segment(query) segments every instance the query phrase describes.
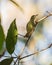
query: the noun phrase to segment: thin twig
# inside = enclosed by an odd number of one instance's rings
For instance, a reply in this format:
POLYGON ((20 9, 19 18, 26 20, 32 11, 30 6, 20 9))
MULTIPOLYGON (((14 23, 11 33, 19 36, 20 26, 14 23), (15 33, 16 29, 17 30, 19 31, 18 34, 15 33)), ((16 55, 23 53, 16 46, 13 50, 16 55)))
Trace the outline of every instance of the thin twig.
MULTIPOLYGON (((2 56, 5 57, 11 57, 11 56, 2 56)), ((12 58, 16 58, 18 57, 13 57, 13 55, 12 58)))
POLYGON ((16 64, 18 60, 18 57, 14 63, 14 65, 16 65, 16 64))
POLYGON ((24 37, 25 39, 24 35, 18 33, 18 35, 24 37))
POLYGON ((43 18, 40 19, 36 22, 39 22, 43 20, 44 20, 50 16, 52 16, 52 13, 49 13, 47 10, 48 15, 43 17, 43 18))
POLYGON ((22 7, 17 3, 13 0, 10 0, 13 4, 20 8, 21 11, 24 12, 22 7))
POLYGON ((18 60, 18 65, 19 65, 19 61, 21 60, 18 60))
POLYGON ((31 36, 27 39, 27 40, 24 47, 23 48, 22 53, 21 51, 20 57, 22 55, 25 49, 26 45, 27 45, 29 40, 31 36))
MULTIPOLYGON (((50 13, 46 16, 45 16, 36 22, 38 23, 43 20, 44 20, 50 16, 52 16, 52 14, 47 11, 47 13, 50 13)), ((20 54, 21 56, 23 52, 31 36, 30 36, 27 41, 23 49, 21 54, 20 54)), ((25 37, 22 35, 21 35, 21 36, 25 37)))
POLYGON ((11 57, 9 56, 2 56, 5 57, 11 57))
POLYGON ((31 56, 41 52, 46 50, 52 46, 52 44, 51 44, 46 48, 41 50, 31 54, 23 57, 21 58, 20 59, 20 60, 31 56))
MULTIPOLYGON (((52 42, 48 47, 36 52, 28 55, 20 58, 20 56, 16 57, 12 57, 13 58, 17 58, 15 62, 14 61, 14 65, 16 65, 17 60, 18 61, 18 65, 19 65, 21 59, 23 59, 31 56, 41 52, 47 50, 47 49, 52 47, 52 42)), ((5 57, 9 57, 11 56, 3 56, 5 57)))
POLYGON ((17 57, 18 57, 16 53, 14 51, 14 55, 17 57))

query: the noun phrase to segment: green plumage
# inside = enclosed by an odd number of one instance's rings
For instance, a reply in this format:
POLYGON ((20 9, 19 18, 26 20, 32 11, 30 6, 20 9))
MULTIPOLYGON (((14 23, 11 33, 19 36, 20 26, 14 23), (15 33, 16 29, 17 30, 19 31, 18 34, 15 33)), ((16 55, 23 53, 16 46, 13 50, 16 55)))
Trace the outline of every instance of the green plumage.
POLYGON ((36 24, 35 22, 34 24, 34 21, 37 15, 32 15, 32 17, 31 17, 29 22, 28 22, 26 27, 27 33, 25 36, 28 37, 32 34, 30 32, 35 28, 36 24))

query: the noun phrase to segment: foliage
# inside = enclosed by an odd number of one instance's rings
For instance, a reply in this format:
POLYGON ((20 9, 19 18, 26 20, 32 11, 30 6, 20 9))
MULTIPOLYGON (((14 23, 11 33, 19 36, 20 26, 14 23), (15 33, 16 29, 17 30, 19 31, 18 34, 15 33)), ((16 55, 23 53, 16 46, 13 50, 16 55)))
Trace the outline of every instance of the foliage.
MULTIPOLYGON (((4 59, 4 60, 0 62, 0 65, 10 65, 13 60, 13 58, 17 58, 17 60, 14 62, 14 65, 16 65, 16 62, 18 61, 18 63, 19 63, 19 62, 21 59, 28 57, 43 51, 49 48, 52 46, 52 42, 51 45, 50 45, 47 48, 43 49, 38 52, 35 52, 31 54, 26 56, 27 56, 21 57, 22 54, 23 52, 21 53, 21 55, 18 56, 16 55, 16 57, 14 57, 12 55, 13 52, 14 52, 15 49, 15 46, 18 40, 18 30, 16 25, 16 19, 14 19, 10 25, 9 29, 8 29, 7 37, 6 37, 6 40, 5 39, 4 31, 3 31, 2 25, 0 24, 0 51, 2 49, 3 43, 5 41, 6 44, 6 48, 9 54, 11 54, 11 58, 4 59)), ((42 20, 38 20, 36 26, 35 27, 31 27, 31 25, 34 26, 34 25, 32 25, 32 23, 30 23, 30 25, 28 25, 29 24, 29 22, 27 23, 28 26, 27 26, 28 30, 31 28, 33 29, 33 32, 30 34, 30 37, 31 37, 32 34, 33 34, 34 31, 36 32, 36 31, 38 32, 41 33, 41 30, 40 30, 42 28, 44 20, 45 19, 51 15, 49 14, 48 16, 45 17, 42 20), (34 28, 34 29, 33 29, 34 28)), ((30 38, 29 38, 29 35, 27 35, 27 44, 30 38)), ((26 47, 26 43, 25 46, 23 50, 24 51, 25 48, 26 47)), ((23 35, 20 35, 23 36, 25 38, 26 35, 24 36, 23 35)), ((29 21, 32 22, 32 21, 29 21)), ((27 31, 28 34, 28 31, 27 31)), ((29 32, 30 33, 31 31, 29 32)), ((33 23, 34 24, 34 23, 33 23)), ((19 64, 18 64, 19 65, 19 64)))
POLYGON ((0 25, 0 52, 1 50, 2 49, 5 38, 4 32, 1 24, 0 25))
POLYGON ((8 31, 6 39, 6 46, 7 50, 11 55, 14 51, 16 42, 17 42, 18 33, 16 25, 16 24, 15 20, 16 22, 16 18, 11 24, 8 31))
POLYGON ((0 62, 0 65, 10 65, 13 60, 12 56, 11 58, 9 58, 5 59, 0 62))

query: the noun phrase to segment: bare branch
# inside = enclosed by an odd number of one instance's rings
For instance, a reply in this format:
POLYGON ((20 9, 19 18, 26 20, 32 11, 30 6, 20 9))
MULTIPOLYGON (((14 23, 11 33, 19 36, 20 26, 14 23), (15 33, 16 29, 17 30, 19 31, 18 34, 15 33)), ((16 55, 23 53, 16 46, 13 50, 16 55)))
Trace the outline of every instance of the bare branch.
POLYGON ((18 65, 19 65, 19 61, 21 60, 18 60, 18 65))
POLYGON ((43 20, 44 20, 50 16, 52 16, 52 13, 51 13, 47 11, 48 15, 43 17, 43 18, 40 19, 36 22, 39 22, 43 20))
POLYGON ((17 3, 13 0, 10 0, 13 4, 20 8, 21 11, 24 12, 22 7, 17 3))
POLYGON ((41 50, 31 54, 20 58, 20 60, 28 57, 34 55, 43 51, 47 50, 47 49, 52 47, 52 44, 51 44, 46 48, 41 50))
POLYGON ((21 56, 22 55, 24 50, 25 50, 26 45, 27 45, 29 40, 31 36, 29 38, 28 36, 27 42, 26 40, 25 46, 24 46, 20 55, 21 56))
POLYGON ((14 65, 16 65, 17 60, 18 62, 18 57, 14 63, 14 65))
POLYGON ((24 37, 25 39, 24 35, 18 33, 18 35, 24 37))

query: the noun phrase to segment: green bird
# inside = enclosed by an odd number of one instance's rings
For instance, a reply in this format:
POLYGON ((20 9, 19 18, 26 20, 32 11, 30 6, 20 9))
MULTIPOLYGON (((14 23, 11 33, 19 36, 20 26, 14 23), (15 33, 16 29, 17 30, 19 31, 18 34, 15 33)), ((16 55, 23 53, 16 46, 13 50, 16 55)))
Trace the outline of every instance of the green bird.
POLYGON ((25 36, 26 37, 32 36, 31 35, 33 31, 36 26, 37 22, 34 21, 38 15, 37 13, 36 15, 32 15, 29 22, 27 24, 26 28, 27 32, 25 36))

